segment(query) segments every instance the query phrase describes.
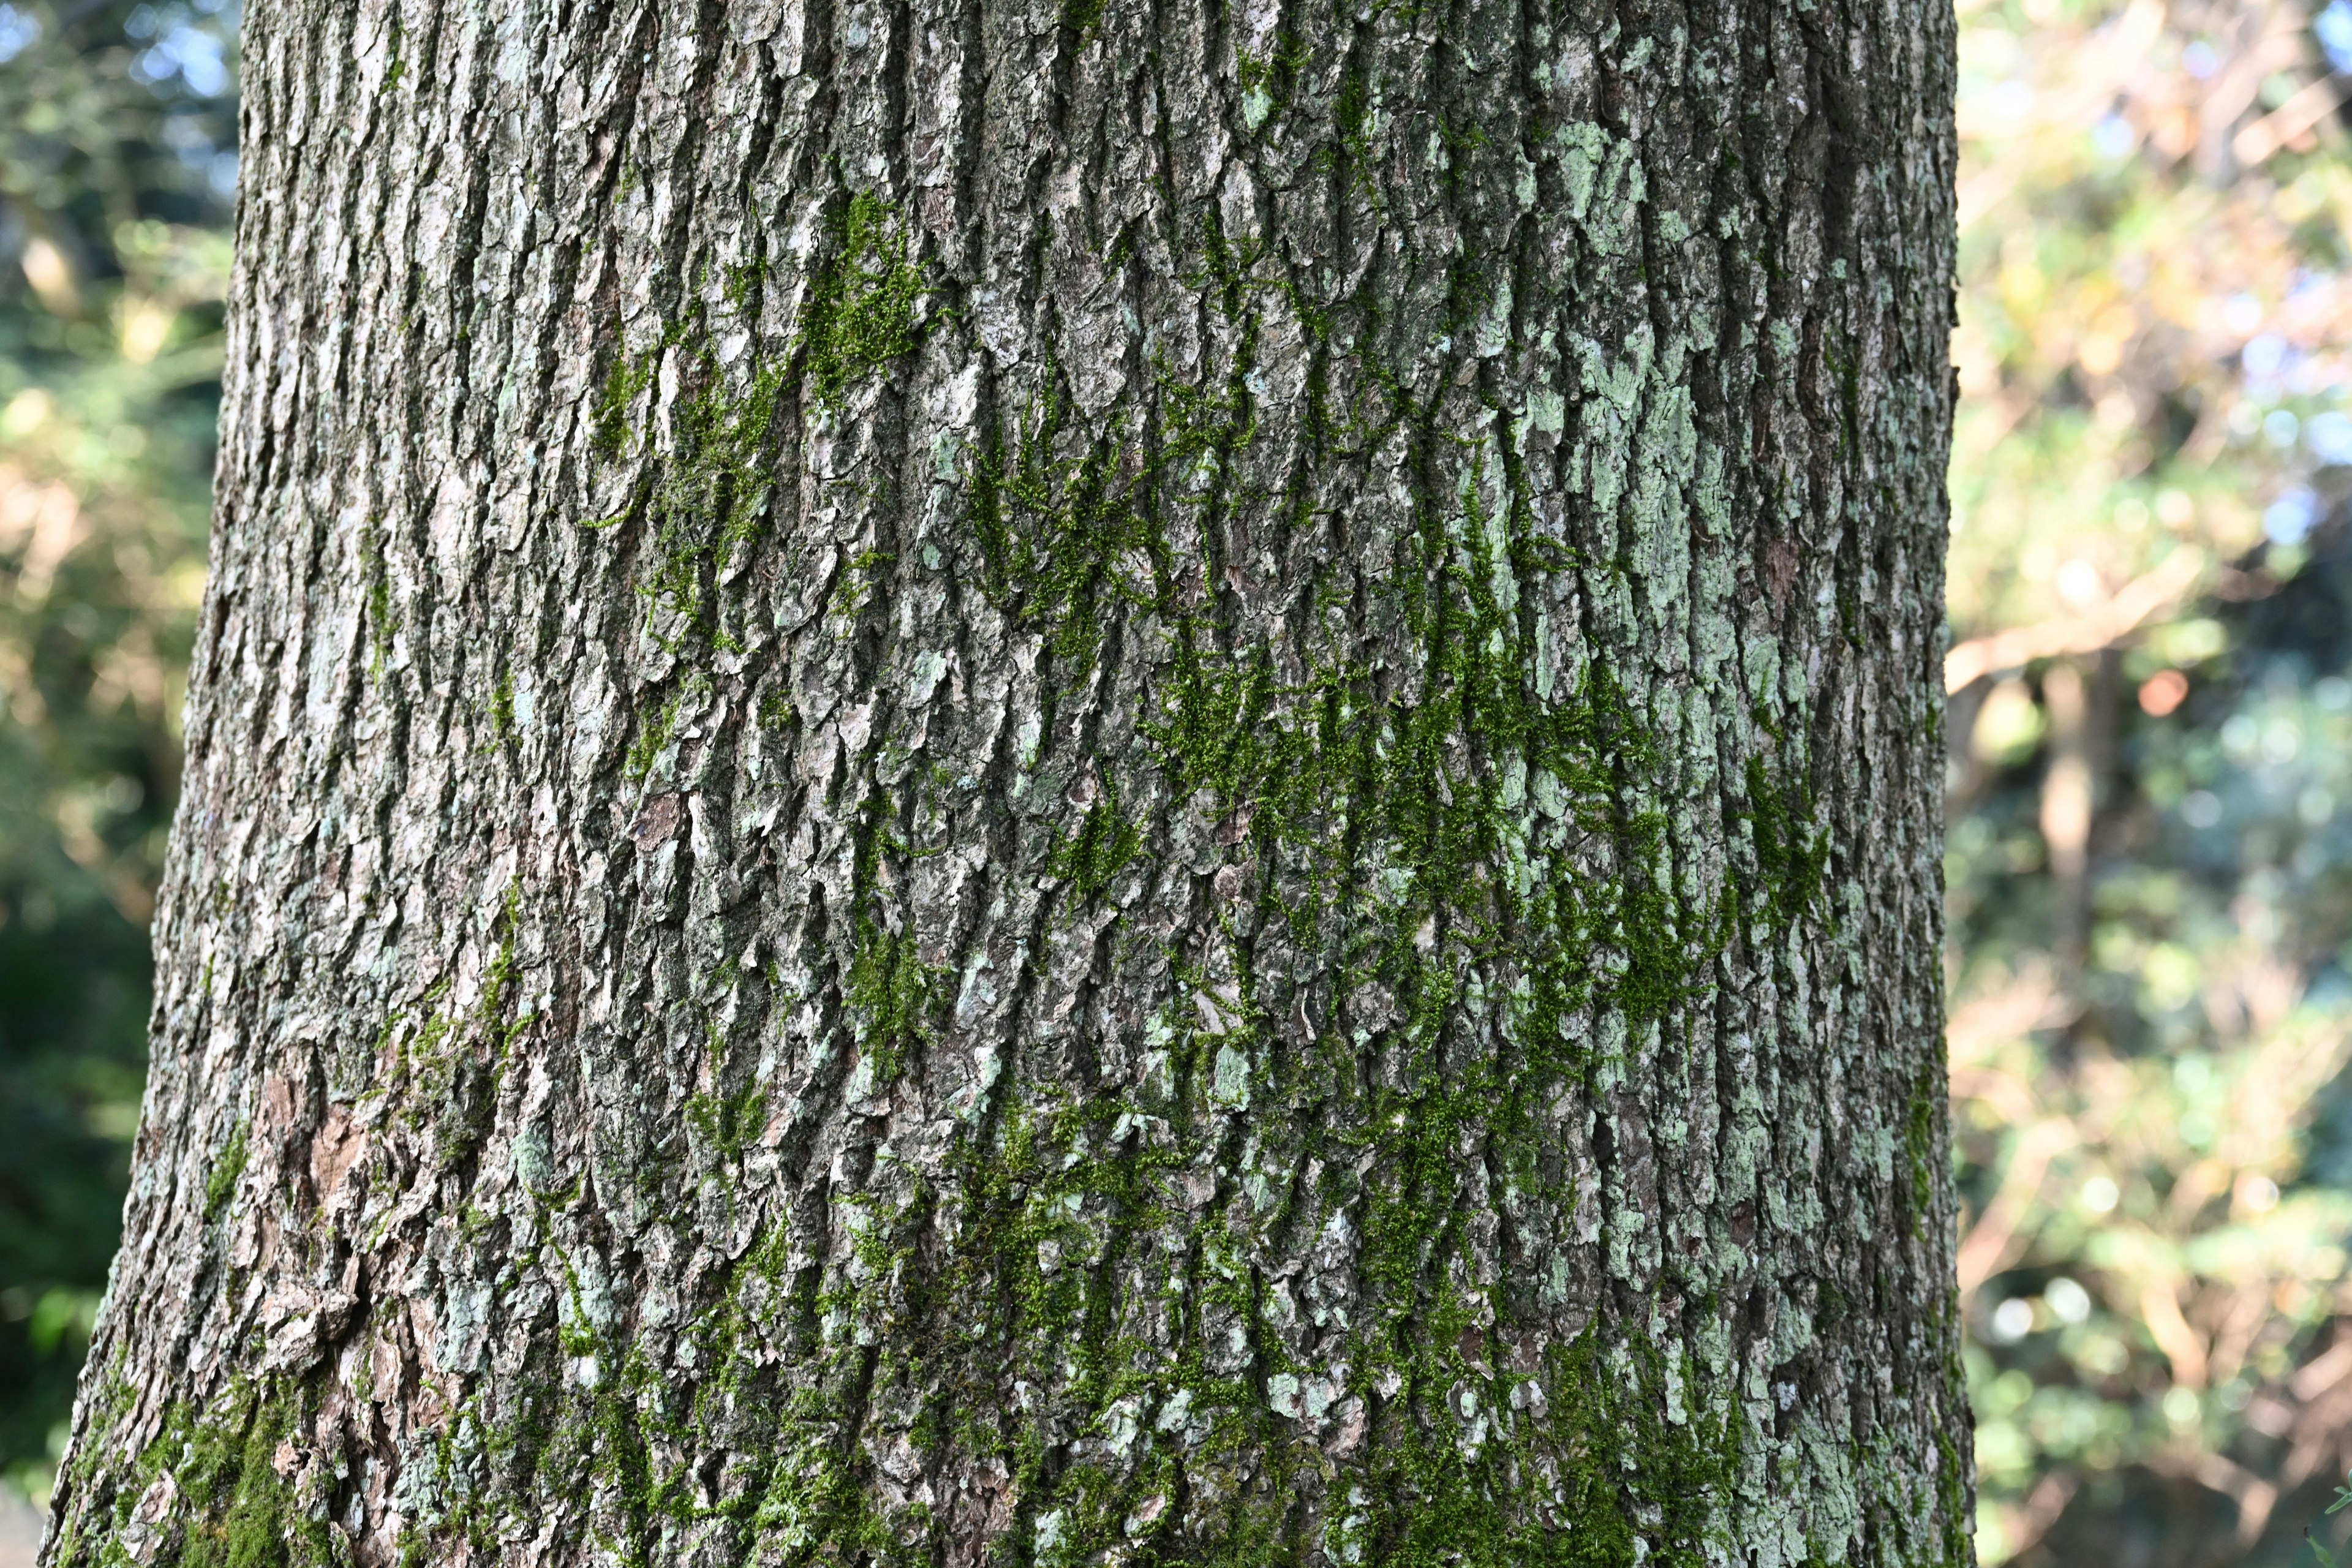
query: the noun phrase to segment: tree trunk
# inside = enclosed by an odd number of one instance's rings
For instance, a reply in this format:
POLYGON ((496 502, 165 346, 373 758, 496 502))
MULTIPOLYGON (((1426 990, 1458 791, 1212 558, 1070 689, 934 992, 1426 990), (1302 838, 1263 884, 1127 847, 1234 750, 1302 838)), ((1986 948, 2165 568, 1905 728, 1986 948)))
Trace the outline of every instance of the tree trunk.
POLYGON ((122 1251, 90 1357, 47 1563, 1968 1563, 1969 1498, 1939 1032, 1940 619, 1952 236, 1951 17, 1942 5, 1197 3, 394 5, 265 0, 247 17, 244 181, 217 525, 158 958, 152 1071, 122 1251))

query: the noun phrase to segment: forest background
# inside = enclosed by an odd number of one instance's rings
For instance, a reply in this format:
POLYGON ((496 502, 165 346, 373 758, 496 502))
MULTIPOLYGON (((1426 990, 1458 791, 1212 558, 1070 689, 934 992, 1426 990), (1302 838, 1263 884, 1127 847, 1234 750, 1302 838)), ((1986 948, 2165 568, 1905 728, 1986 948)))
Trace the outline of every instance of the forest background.
MULTIPOLYGON (((2352 0, 1960 0, 1961 410, 1953 460, 1948 896, 1952 1080, 1983 1562, 2156 1568, 2313 1562, 2352 1539, 2352 1512, 2324 1512, 2352 1457, 2352 0)), ((235 178, 235 6, 227 0, 0 0, 0 1493, 43 1502, 116 1230, 142 1072, 149 917, 174 796, 186 654, 200 598, 235 178)))

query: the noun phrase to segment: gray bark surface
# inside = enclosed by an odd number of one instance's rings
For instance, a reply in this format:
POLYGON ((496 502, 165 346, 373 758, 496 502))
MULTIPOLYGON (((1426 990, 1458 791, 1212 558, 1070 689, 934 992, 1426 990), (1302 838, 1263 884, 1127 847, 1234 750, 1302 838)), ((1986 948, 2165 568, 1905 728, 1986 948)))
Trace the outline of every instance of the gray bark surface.
POLYGON ((47 1563, 1946 1563, 1971 1561, 1940 1038, 1940 648, 1952 241, 1951 15, 1936 0, 1009 3, 714 0, 697 5, 261 1, 247 17, 243 195, 214 559, 158 951, 152 1068, 125 1235, 58 1488, 47 1563))

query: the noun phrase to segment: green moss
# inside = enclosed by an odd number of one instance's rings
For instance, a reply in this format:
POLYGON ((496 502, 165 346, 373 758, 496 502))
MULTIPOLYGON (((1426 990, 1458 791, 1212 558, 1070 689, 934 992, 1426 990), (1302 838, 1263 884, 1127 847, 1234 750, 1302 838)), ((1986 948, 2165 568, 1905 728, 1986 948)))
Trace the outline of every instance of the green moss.
MULTIPOLYGON (((527 1453, 538 1486, 617 1499, 604 1549, 633 1563, 665 1560, 689 1526, 724 1517, 740 1554, 803 1563, 927 1561, 942 1522, 893 1496, 873 1458, 903 1432, 925 1463, 998 1461, 1010 1479, 1008 1561, 1042 1568, 1124 1555, 1262 1567, 1304 1558, 1304 1489, 1333 1486, 1325 1548, 1339 1561, 1410 1565, 1699 1563, 1717 1554, 1748 1443, 1726 1358, 1669 1354, 1620 1314, 1529 1370, 1516 1361, 1527 1279, 1479 1285, 1473 1174, 1567 1214, 1578 1196, 1547 1133, 1563 1097, 1645 1028, 1654 1047, 1708 992, 1742 913, 1786 926, 1817 907, 1827 863, 1808 796, 1759 759, 1727 815, 1750 824, 1755 864, 1734 887, 1705 888, 1677 858, 1675 822, 1699 797, 1657 736, 1675 732, 1605 661, 1560 668, 1530 607, 1552 574, 1613 589, 1611 569, 1542 534, 1508 444, 1465 437, 1389 367, 1354 355, 1365 321, 1267 278, 1263 246, 1205 226, 1193 281, 1225 357, 1194 375, 1158 363, 1147 408, 1089 421, 1054 363, 971 457, 971 524, 991 599, 1069 681, 1089 671, 1122 616, 1149 630, 1139 750, 1025 862, 1064 908, 1101 897, 1165 823, 1137 820, 1134 801, 1209 815, 1256 893, 1169 962, 1168 1005, 1149 1020, 1142 1081, 1075 1089, 1061 1039, 985 1051, 942 1178, 888 1168, 833 1187, 791 1225, 827 1237, 821 1258, 798 1258, 781 1215, 662 1342, 677 1355, 658 1375, 625 1326, 599 1319, 541 1222, 546 1268, 563 1281, 559 1349, 596 1371, 552 1374, 535 1413, 453 1440, 455 1454, 527 1453), (1403 454, 1412 526, 1368 568, 1385 663, 1367 661, 1356 579, 1317 583, 1277 649, 1242 637, 1220 604, 1222 521, 1244 505, 1317 527, 1307 481, 1282 498, 1244 490, 1260 312, 1287 305, 1318 344, 1310 474, 1341 444, 1403 454), (1261 1261, 1328 1212, 1361 1229, 1353 1316, 1321 1350, 1370 1414, 1362 1448, 1335 1458, 1270 1408, 1316 1369, 1291 1364, 1261 1261), (1318 962, 1318 991, 1293 1032, 1244 933, 1274 921, 1318 962), (689 1458, 725 1451, 725 1495, 689 1458), (1125 1521, 1157 1495, 1163 1523, 1129 1532, 1125 1521)), ((650 633, 678 655, 622 766, 652 777, 730 634, 719 584, 765 521, 777 432, 793 386, 833 408, 919 343, 918 281, 887 208, 850 200, 796 329, 793 368, 719 363, 692 330, 670 334, 684 396, 632 505, 650 633)), ((909 802, 876 795, 861 806, 834 974, 873 1086, 887 1086, 934 1037, 947 995, 894 889, 909 802)), ((687 1152, 655 1151, 638 1176, 656 1206, 736 1201, 729 1171, 763 1127, 769 1101, 714 1032, 708 1088, 686 1102, 687 1152)), ((446 1533, 482 1527, 487 1486, 454 1458, 446 1533)), ((856 595, 878 592, 900 563, 877 550, 849 562, 856 595)), ((1370 149, 1370 80, 1351 67, 1341 83, 1349 121, 1370 149)), ((1457 317, 1483 318, 1493 289, 1466 268, 1454 279, 1457 317)), ((781 685, 757 703, 763 729, 794 722, 781 685)), ((738 310, 760 284, 750 270, 727 281, 738 310)))
MULTIPOLYGON (((668 355, 683 392, 669 411, 670 444, 646 467, 623 509, 584 526, 607 530, 635 522, 646 530, 635 588, 645 608, 642 634, 681 660, 675 687, 651 696, 656 706, 622 761, 626 776, 647 777, 670 742, 685 703, 709 693, 712 655, 747 648, 747 634, 729 626, 718 590, 740 552, 761 535, 772 500, 779 422, 795 388, 814 404, 837 407, 847 392, 914 350, 921 337, 916 310, 923 288, 895 213, 875 195, 852 195, 831 235, 831 254, 813 273, 789 353, 733 368, 720 363, 700 310, 670 329, 648 353, 616 358, 593 412, 590 445, 602 458, 615 458, 626 448, 634 411, 668 355)), ((766 274, 762 263, 731 268, 722 289, 730 310, 749 311, 766 274)), ((877 555, 858 563, 862 573, 877 573, 889 558, 877 555)))
POLYGON ((1297 92, 1301 75, 1311 60, 1311 51, 1295 28, 1285 27, 1276 36, 1270 54, 1262 58, 1244 51, 1236 52, 1236 78, 1243 95, 1243 112, 1245 124, 1253 131, 1260 130, 1277 110, 1288 102, 1297 92))
POLYGON ((631 415, 637 397, 653 384, 658 354, 633 363, 625 353, 615 357, 592 415, 590 444, 593 453, 610 461, 626 449, 631 433, 631 415))
POLYGON ((115 1480, 111 1519, 87 1506, 66 1510, 57 1519, 51 1561, 60 1568, 82 1568, 95 1561, 110 1563, 128 1556, 103 1533, 110 1522, 118 1531, 155 1474, 152 1445, 131 1468, 129 1476, 117 1479, 108 1473, 120 1458, 107 1441, 137 1405, 137 1390, 122 1373, 128 1352, 128 1337, 119 1338, 104 1375, 89 1380, 82 1422, 89 1438, 74 1444, 58 1476, 54 1491, 60 1496, 87 1500, 101 1476, 115 1480))
POLYGON ((754 372, 748 392, 740 398, 729 395, 724 370, 706 352, 698 357, 702 385, 672 412, 677 448, 664 458, 645 510, 652 527, 652 563, 635 585, 646 606, 646 634, 676 654, 732 640, 717 621, 712 595, 716 579, 738 550, 760 535, 774 485, 770 458, 785 374, 773 364, 754 372), (675 627, 665 626, 663 616, 675 617, 675 627))
POLYGON ((1310 867, 1307 884, 1279 911, 1304 938, 1339 901, 1362 899, 1366 861, 1383 867, 1371 915, 1383 933, 1360 951, 1358 974, 1391 984, 1433 1027, 1442 1027, 1459 967, 1473 956, 1514 966, 1527 981, 1517 1034, 1547 1062, 1556 1057, 1559 1022, 1577 1008, 1613 1005, 1637 1020, 1656 1019, 1698 993, 1728 932, 1722 901, 1687 900, 1672 875, 1664 812, 1642 801, 1656 757, 1644 728, 1604 665, 1589 668, 1574 690, 1547 701, 1530 689, 1537 650, 1495 589, 1498 563, 1474 468, 1454 521, 1433 510, 1399 576, 1413 586, 1403 609, 1419 646, 1416 695, 1382 694, 1362 668, 1326 665, 1302 688, 1280 689, 1264 655, 1225 655, 1194 634, 1180 642, 1159 715, 1142 725, 1181 795, 1205 788, 1249 816, 1253 838, 1310 867), (1586 876, 1565 865, 1536 876, 1525 834, 1527 790, 1547 791, 1567 824, 1610 847, 1603 872, 1586 876))
POLYGON ((910 933, 888 931, 869 916, 858 921, 856 951, 847 973, 845 998, 856 1022, 860 1044, 867 1054, 872 1080, 878 1088, 895 1081, 908 1052, 929 1037, 932 973, 921 962, 915 939, 910 933))
POLYGON ((509 669, 502 673, 491 694, 488 713, 494 733, 499 740, 510 742, 515 739, 518 731, 514 696, 514 677, 509 669))
POLYGON ((769 268, 763 260, 754 260, 728 266, 723 272, 722 295, 729 308, 740 318, 751 318, 757 316, 759 300, 769 274, 769 268))
POLYGON ((390 658, 392 643, 400 625, 392 602, 389 569, 381 523, 372 518, 362 524, 359 543, 360 567, 364 586, 366 624, 370 652, 369 671, 372 679, 381 679, 390 658))
POLYGON ((758 724, 762 731, 773 732, 788 729, 797 717, 797 711, 785 688, 781 684, 771 689, 761 700, 757 713, 758 724))
POLYGON ((293 1561, 288 1546, 289 1523, 284 1484, 269 1466, 274 1442, 257 1428, 249 1436, 240 1454, 227 1510, 217 1525, 192 1526, 180 1558, 181 1568, 285 1568, 293 1561))
POLYGON ((1057 455, 1069 441, 1073 410, 1057 365, 1048 362, 1045 393, 1017 416, 1010 431, 1000 426, 977 460, 972 480, 971 523, 987 568, 990 595, 1017 625, 1044 633, 1055 657, 1077 679, 1091 667, 1104 625, 1117 605, 1154 605, 1163 596, 1157 569, 1166 557, 1150 520, 1139 504, 1146 479, 1121 477, 1125 432, 1116 426, 1089 437, 1075 458, 1057 455))
POLYGON ((1749 758, 1746 770, 1748 816, 1753 834, 1756 857, 1762 878, 1762 899, 1773 922, 1784 930, 1811 911, 1821 891, 1829 857, 1829 838, 1811 828, 1812 805, 1810 792, 1798 783, 1776 787, 1761 756, 1749 758))
POLYGON ((1121 816, 1117 788, 1107 784, 1102 797, 1091 804, 1075 833, 1056 839, 1047 863, 1050 874, 1066 879, 1079 898, 1092 900, 1107 889, 1115 877, 1134 860, 1142 848, 1143 835, 1139 827, 1121 816))
MULTIPOLYGON (((1214 304, 1228 320, 1243 329, 1233 352, 1234 374, 1228 379, 1226 391, 1244 379, 1255 362, 1257 336, 1263 326, 1256 296, 1276 290, 1276 284, 1258 276, 1258 267, 1268 252, 1263 238, 1247 235, 1237 240, 1228 237, 1216 208, 1204 210, 1201 221, 1202 272, 1187 280, 1203 291, 1204 302, 1214 304)), ((1205 388, 1195 389, 1171 381, 1162 366, 1162 395, 1181 401, 1185 395, 1204 395, 1205 388)))
MULTIPOLYGON (((1419 1361, 1401 1389, 1394 1408, 1420 1415, 1422 1425, 1406 1427, 1366 1478, 1364 1511, 1340 1527, 1361 1560, 1421 1568, 1557 1564, 1564 1568, 1620 1568, 1644 1562, 1695 1568, 1720 1559, 1719 1517, 1738 1484, 1745 1445, 1739 1405, 1728 1399, 1675 1419, 1667 1353, 1641 1340, 1612 1347, 1591 1330, 1574 1342, 1555 1348, 1542 1368, 1519 1377, 1480 1375, 1449 1347, 1419 1361), (1435 1408, 1445 1400, 1486 1412, 1491 1422, 1476 1443, 1436 1437, 1459 1417, 1435 1408), (1542 1420, 1510 1419, 1511 1387, 1520 1382, 1541 1389, 1542 1420)), ((1679 1365, 1684 1386, 1697 1387, 1696 1364, 1684 1357, 1679 1365)))
POLYGON ((853 852, 851 899, 854 946, 844 977, 844 995, 872 1082, 877 1089, 894 1082, 908 1054, 929 1038, 937 973, 924 964, 913 931, 894 928, 884 909, 882 863, 885 855, 906 853, 887 827, 891 801, 878 793, 866 800, 860 808, 853 852))
POLYGON ((673 692, 633 742, 624 761, 623 774, 631 780, 643 780, 651 773, 674 736, 685 705, 690 695, 708 696, 707 691, 698 692, 690 686, 673 692))
POLYGON ((522 917, 519 888, 509 884, 489 925, 499 938, 484 973, 482 990, 474 1005, 461 1012, 440 1007, 452 984, 445 979, 425 994, 423 1022, 397 1014, 386 1021, 383 1038, 392 1043, 392 1077, 404 1090, 402 1118, 410 1127, 431 1130, 436 1170, 457 1168, 480 1147, 494 1123, 498 1091, 517 1039, 536 1019, 528 1007, 509 1007, 516 973, 515 944, 522 917))
POLYGON ((1377 115, 1372 100, 1370 67, 1350 55, 1343 67, 1339 87, 1334 100, 1333 135, 1314 155, 1319 170, 1339 169, 1349 181, 1350 196, 1366 202, 1376 214, 1386 210, 1377 177, 1379 153, 1373 139, 1377 115))
MULTIPOLYGON (((1939 1426, 1936 1435, 1937 1453, 1937 1484, 1943 1532, 1940 1555, 1941 1568, 1973 1568, 1976 1557, 1969 1531, 1973 1514, 1969 1467, 1948 1431, 1939 1426)), ((1948 1369, 1948 1386, 1955 1390, 1965 1387, 1961 1370, 1956 1365, 1948 1369)))
POLYGON ((1910 1205, 1914 1235, 1923 1234, 1934 1208, 1936 1185, 1935 1153, 1937 1130, 1943 1121, 1944 1104, 1937 1087, 1924 1084, 1914 1090, 1909 1104, 1905 1134, 1905 1145, 1910 1179, 1910 1205))
MULTIPOLYGON (((638 522, 646 532, 635 588, 646 609, 640 631, 682 661, 676 687, 655 696, 654 716, 633 742, 622 763, 628 777, 646 778, 668 743, 686 702, 710 692, 712 654, 746 648, 745 636, 728 626, 717 590, 740 551, 761 537, 772 507, 779 426, 789 393, 799 384, 831 401, 852 382, 912 345, 911 331, 888 325, 894 310, 911 307, 915 278, 871 196, 852 200, 843 251, 818 276, 803 314, 795 354, 732 370, 720 363, 700 319, 672 329, 646 356, 616 363, 598 409, 595 440, 602 449, 614 446, 615 420, 631 408, 664 355, 676 355, 683 394, 669 411, 671 445, 648 464, 624 509, 586 526, 604 529, 638 522), (877 255, 890 264, 874 273, 877 255)), ((754 286, 757 269, 730 280, 730 296, 754 286)))
MULTIPOLYGON (((685 1109, 688 1120, 704 1145, 723 1160, 736 1160, 757 1140, 766 1122, 767 1093, 755 1084, 746 1084, 730 1092, 721 1087, 689 1096, 685 1109)), ((709 1025, 712 1081, 719 1085, 728 1077, 728 1052, 724 1039, 716 1025, 709 1025)))
POLYGON ((207 1175, 205 1187, 205 1218, 208 1223, 218 1218, 234 1196, 247 1160, 247 1130, 242 1123, 232 1130, 229 1139, 214 1161, 207 1175))
MULTIPOLYGON (((1332 1163, 1361 1171, 1365 1299, 1376 1309, 1347 1352, 1359 1397, 1390 1374, 1402 1385, 1381 1444, 1384 1498, 1355 1524, 1367 1557, 1402 1562, 1633 1561, 1635 1532, 1669 1561, 1699 1562, 1739 1454, 1734 1416, 1695 1363, 1679 1369, 1690 1420, 1665 1420, 1663 1366, 1630 1376, 1633 1390, 1561 1422, 1574 1556, 1501 1499, 1528 1494, 1503 1471, 1504 1436, 1469 1444, 1444 1402, 1469 1373, 1458 1343, 1501 1306, 1462 1294, 1454 1270, 1469 1244, 1456 1194, 1464 1141, 1475 1138, 1550 1202, 1566 1202, 1527 1137, 1538 1110, 1583 1071, 1593 1016, 1658 1024, 1705 994, 1732 931, 1730 894, 1690 891, 1675 868, 1654 729, 1605 665, 1587 666, 1538 692, 1537 633, 1520 605, 1527 578, 1582 568, 1573 552, 1538 532, 1508 456, 1480 446, 1442 483, 1451 444, 1395 379, 1364 367, 1380 397, 1351 405, 1344 437, 1370 447, 1415 426, 1417 527, 1392 559, 1370 563, 1407 632, 1408 656, 1380 673, 1321 646, 1308 619, 1297 683, 1179 592, 1217 563, 1176 558, 1167 518, 1230 504, 1234 460, 1255 431, 1247 381, 1263 285, 1253 243, 1231 243, 1212 224, 1203 230, 1203 301, 1240 325, 1227 372, 1182 384, 1162 368, 1152 423, 1080 426, 1056 368, 974 463, 971 517, 994 600, 1068 668, 1086 669, 1111 616, 1153 617, 1171 639, 1139 727, 1170 799, 1206 795, 1240 840, 1235 858, 1273 870, 1255 911, 1334 959, 1333 995, 1377 984, 1397 1001, 1377 1083, 1358 1090, 1361 1039, 1325 1038, 1297 1058, 1270 1049, 1247 963, 1216 1001, 1224 1033, 1164 1019, 1169 1089, 1083 1104, 1055 1104, 1048 1080, 1004 1082, 963 1169, 962 1230, 933 1288, 941 1300, 988 1305, 923 1367, 1001 1366, 1054 1394, 1060 1415, 950 1422, 950 1443, 1010 1468, 1035 1562, 1078 1561, 1121 1545, 1121 1520, 1167 1467, 1254 1466, 1252 1487, 1187 1520, 1203 1560, 1274 1562, 1302 1549, 1284 1514, 1285 1475, 1325 1462, 1287 1437, 1255 1381, 1210 1375, 1199 1339, 1207 1310, 1250 1326, 1254 1378, 1291 1375, 1262 1323, 1266 1289, 1246 1265, 1256 1245, 1213 1208, 1169 1289, 1185 1347, 1171 1369, 1160 1344, 1128 1342, 1138 1304, 1107 1283, 1171 1221, 1153 1183, 1208 1157, 1218 1107, 1318 1095, 1332 1163), (1057 1432, 1109 1430, 1119 1400, 1163 1405, 1181 1394, 1210 1425, 1199 1448, 1142 1435, 1129 1468, 1049 1463, 1057 1432), (1465 1048, 1465 1011, 1475 1006, 1507 1021, 1500 1048, 1465 1048), (1169 1141, 1146 1150, 1121 1117, 1167 1125, 1169 1141), (1488 501, 1498 462, 1505 511, 1488 501)), ((1055 834, 1045 869, 1094 898, 1139 849, 1108 791, 1055 834)), ((1801 884, 1812 846, 1777 816, 1763 830, 1775 869, 1801 884)), ((1579 1400, 1580 1372, 1552 1380, 1555 1410, 1579 1400)), ((1487 1410, 1508 1411, 1509 1383, 1487 1381, 1487 1410)), ((1206 993, 1206 976, 1174 954, 1173 969, 1206 993)))
POLYGON ((845 392, 914 350, 921 337, 914 309, 923 289, 920 275, 908 258, 906 235, 891 208, 870 192, 851 196, 834 234, 835 254, 814 277, 800 319, 798 348, 807 384, 820 402, 838 406, 845 392))
MULTIPOLYGON (((274 1386, 266 1394, 248 1384, 236 1384, 202 1411, 183 1402, 167 1411, 162 1432, 131 1467, 139 1484, 117 1490, 115 1530, 121 1531, 146 1483, 168 1470, 176 1485, 179 1527, 154 1560, 159 1568, 320 1568, 335 1560, 328 1529, 297 1504, 292 1485, 276 1470, 278 1444, 298 1435, 303 1395, 289 1387, 274 1386)), ((87 1562, 79 1539, 61 1546, 57 1560, 62 1564, 87 1562)))

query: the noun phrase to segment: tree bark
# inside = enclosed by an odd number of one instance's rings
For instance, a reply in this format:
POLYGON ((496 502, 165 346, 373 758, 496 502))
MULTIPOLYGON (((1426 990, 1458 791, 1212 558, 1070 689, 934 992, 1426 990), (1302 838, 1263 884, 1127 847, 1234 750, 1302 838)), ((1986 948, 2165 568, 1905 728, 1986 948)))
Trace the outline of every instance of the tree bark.
POLYGON ((121 1253, 86 1373, 47 1563, 1963 1563, 1971 1561, 1940 1039, 1941 589, 1952 254, 1952 17, 1940 3, 1695 4, 709 0, 700 5, 263 2, 247 17, 242 204, 216 529, 158 955, 152 1071, 121 1253))

